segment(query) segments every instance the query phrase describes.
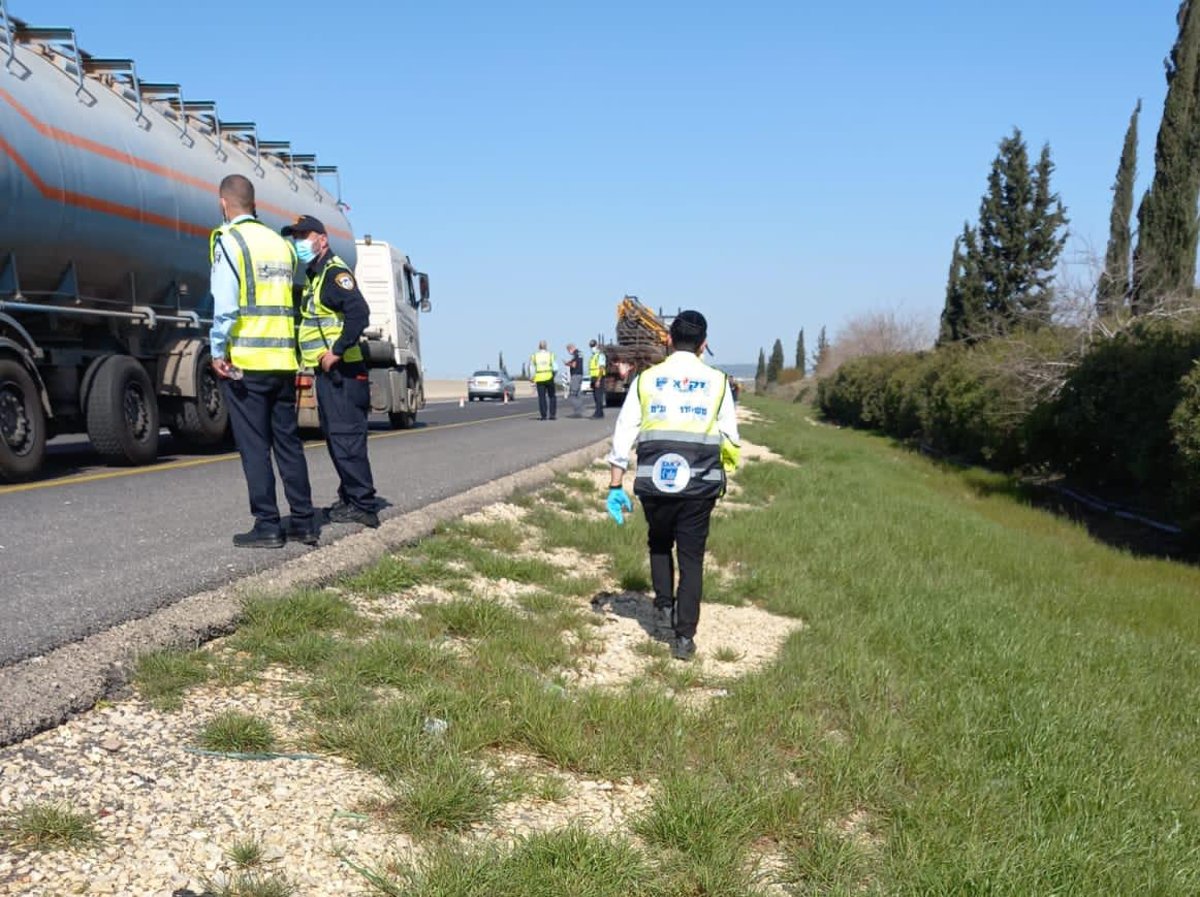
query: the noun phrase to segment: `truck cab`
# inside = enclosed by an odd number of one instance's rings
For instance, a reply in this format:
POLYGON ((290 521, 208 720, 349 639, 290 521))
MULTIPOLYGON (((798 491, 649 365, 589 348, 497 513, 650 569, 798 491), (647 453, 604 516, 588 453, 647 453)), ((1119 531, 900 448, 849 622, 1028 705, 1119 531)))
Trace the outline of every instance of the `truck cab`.
MULTIPOLYGON (((366 235, 356 242, 357 259, 354 271, 359 287, 370 309, 370 320, 361 342, 370 377, 371 412, 387 415, 394 428, 409 428, 415 424, 418 411, 425 406, 419 331, 419 313, 431 311, 428 275, 416 270, 407 255, 395 247, 366 235)), ((298 380, 298 409, 300 427, 315 428, 319 425, 311 373, 302 373, 298 380)))

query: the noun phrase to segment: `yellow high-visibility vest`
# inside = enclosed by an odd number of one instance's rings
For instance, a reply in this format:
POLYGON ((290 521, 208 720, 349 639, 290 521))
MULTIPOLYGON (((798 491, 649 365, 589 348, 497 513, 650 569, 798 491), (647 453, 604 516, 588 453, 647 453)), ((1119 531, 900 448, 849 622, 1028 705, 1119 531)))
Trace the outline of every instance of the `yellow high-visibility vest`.
POLYGON ((680 351, 638 375, 637 391, 641 409, 641 424, 638 442, 634 494, 688 498, 718 498, 725 490, 725 455, 737 452, 736 446, 723 446, 723 436, 717 428, 718 412, 728 393, 726 374, 701 362, 694 354, 680 351))
POLYGON ((601 352, 597 350, 592 353, 589 359, 589 378, 596 379, 604 376, 606 372, 606 356, 601 352))
MULTIPOLYGON (((310 279, 305 289, 299 333, 301 360, 306 367, 316 368, 322 355, 330 350, 341 336, 344 328, 344 315, 322 304, 321 297, 324 283, 328 273, 343 270, 349 273, 349 268, 336 254, 332 254, 316 277, 310 279)), ((346 362, 359 362, 364 359, 361 346, 357 344, 346 349, 342 357, 346 362)))
POLYGON ((533 370, 532 377, 532 382, 547 382, 553 379, 556 360, 554 354, 546 350, 539 350, 530 357, 533 370))
POLYGON ((248 218, 233 224, 225 224, 213 231, 210 240, 210 265, 214 258, 218 239, 234 267, 239 283, 238 316, 230 329, 228 341, 229 362, 241 369, 251 371, 297 371, 295 310, 292 292, 296 260, 292 243, 255 219, 248 218))

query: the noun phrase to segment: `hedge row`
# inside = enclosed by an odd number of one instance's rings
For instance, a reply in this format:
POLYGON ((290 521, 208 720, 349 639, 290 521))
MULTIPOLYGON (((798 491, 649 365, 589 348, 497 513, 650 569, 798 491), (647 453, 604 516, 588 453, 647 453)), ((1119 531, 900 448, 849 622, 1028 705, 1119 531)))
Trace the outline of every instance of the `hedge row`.
POLYGON ((1032 340, 1040 341, 1039 358, 1053 357, 1056 340, 1065 364, 1067 346, 1075 334, 1043 332, 1022 339, 996 341, 973 348, 953 346, 916 354, 861 357, 848 362, 819 384, 818 403, 825 416, 839 423, 881 431, 901 439, 920 439, 941 452, 1003 469, 1042 466, 1068 473, 1092 484, 1170 493, 1190 502, 1200 489, 1200 328, 1144 324, 1090 346, 1052 399, 1040 399, 1030 384, 1037 380, 1020 374, 1032 340))

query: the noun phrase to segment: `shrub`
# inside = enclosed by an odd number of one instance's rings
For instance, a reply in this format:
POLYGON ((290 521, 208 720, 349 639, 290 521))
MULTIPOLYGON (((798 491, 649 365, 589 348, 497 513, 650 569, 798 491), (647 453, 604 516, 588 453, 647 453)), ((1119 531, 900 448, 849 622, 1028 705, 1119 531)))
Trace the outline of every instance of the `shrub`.
POLYGON ((1069 376, 1057 400, 1039 412, 1031 423, 1031 448, 1034 458, 1098 484, 1164 489, 1181 473, 1179 433, 1187 430, 1188 411, 1179 412, 1179 423, 1171 423, 1186 392, 1183 381, 1200 355, 1200 329, 1147 322, 1092 347, 1069 376))

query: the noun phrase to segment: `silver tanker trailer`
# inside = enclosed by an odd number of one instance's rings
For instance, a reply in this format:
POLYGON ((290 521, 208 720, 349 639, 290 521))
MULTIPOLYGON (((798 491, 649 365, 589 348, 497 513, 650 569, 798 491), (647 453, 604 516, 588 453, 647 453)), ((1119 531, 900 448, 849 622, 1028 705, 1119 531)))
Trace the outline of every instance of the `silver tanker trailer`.
POLYGON ((209 361, 208 237, 219 212, 215 186, 229 173, 242 173, 254 182, 260 219, 276 229, 306 213, 325 222, 334 250, 355 268, 373 311, 365 352, 372 366, 372 405, 396 426, 411 426, 424 402, 416 311, 429 309, 428 281, 398 250, 368 238, 357 245, 339 199, 320 183, 338 172, 282 142, 261 140, 254 122, 221 120, 214 102, 185 99, 179 85, 142 80, 132 59, 98 57, 80 50, 72 29, 32 27, 8 15, 5 0, 0 0, 0 480, 27 477, 39 469, 50 435, 86 431, 95 449, 111 463, 140 464, 155 460, 161 425, 189 443, 208 446, 224 438, 228 420, 209 361))

